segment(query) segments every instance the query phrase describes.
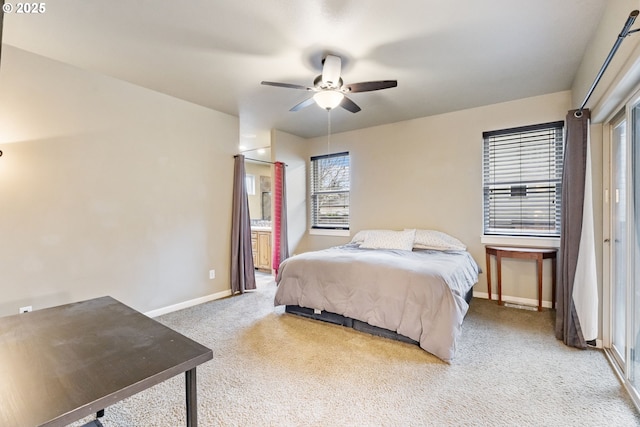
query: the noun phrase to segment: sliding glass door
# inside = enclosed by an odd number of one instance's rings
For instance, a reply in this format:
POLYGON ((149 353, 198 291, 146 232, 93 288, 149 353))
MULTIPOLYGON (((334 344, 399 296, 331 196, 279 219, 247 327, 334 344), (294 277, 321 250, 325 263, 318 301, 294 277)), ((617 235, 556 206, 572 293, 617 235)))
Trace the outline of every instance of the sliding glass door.
POLYGON ((623 367, 626 362, 626 317, 627 309, 626 305, 627 297, 627 251, 626 247, 627 237, 627 213, 626 198, 627 154, 626 131, 627 121, 624 115, 612 123, 611 150, 611 174, 612 180, 610 190, 611 222, 611 235, 610 239, 611 249, 611 299, 612 303, 611 318, 612 331, 611 344, 612 353, 619 365, 623 367))
POLYGON ((638 346, 640 342, 640 252, 639 244, 640 240, 640 114, 640 101, 636 101, 632 108, 632 142, 629 152, 631 156, 631 185, 628 193, 632 202, 629 211, 631 219, 628 234, 629 241, 628 250, 629 268, 629 300, 626 307, 629 312, 627 316, 631 332, 628 336, 629 354, 629 381, 636 392, 640 392, 640 350, 638 346))
POLYGON ((610 178, 608 186, 609 197, 604 197, 608 200, 610 224, 610 247, 609 304, 610 344, 606 349, 636 404, 640 406, 640 326, 640 141, 640 92, 625 108, 625 112, 610 122, 610 178))

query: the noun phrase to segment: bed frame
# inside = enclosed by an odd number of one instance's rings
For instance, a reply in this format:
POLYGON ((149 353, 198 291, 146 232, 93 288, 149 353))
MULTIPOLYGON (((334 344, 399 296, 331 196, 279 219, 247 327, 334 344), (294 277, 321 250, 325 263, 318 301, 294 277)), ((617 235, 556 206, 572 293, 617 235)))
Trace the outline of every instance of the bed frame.
MULTIPOLYGON (((359 331, 382 337, 415 345, 419 345, 419 342, 393 331, 383 328, 374 326, 362 321, 326 311, 317 312, 316 310, 295 305, 286 305, 285 310, 286 312, 304 317, 352 328, 359 331)), ((465 294, 465 299, 470 305, 473 294, 473 287, 465 294)))

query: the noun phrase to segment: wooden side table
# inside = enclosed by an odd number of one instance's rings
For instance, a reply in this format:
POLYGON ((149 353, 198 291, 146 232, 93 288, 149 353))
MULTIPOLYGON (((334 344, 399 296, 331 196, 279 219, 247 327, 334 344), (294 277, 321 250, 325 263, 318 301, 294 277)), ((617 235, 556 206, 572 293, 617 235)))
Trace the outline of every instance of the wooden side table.
POLYGON ((538 311, 542 311, 542 286, 543 278, 542 276, 544 259, 551 259, 552 267, 552 308, 555 308, 556 298, 556 275, 557 249, 530 248, 518 247, 508 247, 486 246, 486 260, 488 292, 489 298, 491 301, 491 272, 490 255, 496 256, 497 274, 498 304, 502 305, 501 261, 502 257, 509 258, 532 259, 537 261, 538 306, 538 311))

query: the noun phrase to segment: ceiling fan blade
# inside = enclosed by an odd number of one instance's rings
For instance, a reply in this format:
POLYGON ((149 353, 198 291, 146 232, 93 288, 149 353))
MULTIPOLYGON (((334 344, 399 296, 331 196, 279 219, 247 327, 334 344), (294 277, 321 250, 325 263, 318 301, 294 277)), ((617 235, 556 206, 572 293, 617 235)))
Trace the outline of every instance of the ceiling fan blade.
POLYGON ((323 62, 322 77, 322 81, 325 86, 333 88, 337 88, 339 84, 340 77, 341 71, 341 58, 337 56, 331 55, 327 55, 323 62))
POLYGON ((306 86, 304 86, 295 84, 283 83, 266 81, 262 81, 261 84, 263 85, 267 85, 287 88, 296 89, 306 90, 309 91, 314 89, 306 86))
POLYGON ((339 105, 343 108, 353 113, 357 113, 357 112, 361 111, 361 108, 351 100, 345 96, 339 105))
POLYGON ((375 81, 355 83, 346 85, 343 87, 343 91, 350 93, 365 92, 397 87, 397 80, 384 80, 380 81, 375 81))
POLYGON ((299 103, 293 107, 288 111, 290 111, 294 112, 306 107, 314 103, 315 102, 313 97, 311 97, 299 103))

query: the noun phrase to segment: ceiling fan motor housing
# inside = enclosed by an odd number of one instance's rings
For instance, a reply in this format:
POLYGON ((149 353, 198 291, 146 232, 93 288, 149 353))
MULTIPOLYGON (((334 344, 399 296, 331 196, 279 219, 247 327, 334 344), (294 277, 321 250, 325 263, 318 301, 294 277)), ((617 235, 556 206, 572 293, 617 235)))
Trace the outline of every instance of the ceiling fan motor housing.
POLYGON ((337 84, 329 84, 322 79, 322 75, 318 75, 314 80, 313 84, 315 88, 323 90, 328 89, 339 89, 343 86, 343 82, 342 78, 338 78, 337 84))
POLYGON ((341 58, 337 56, 333 55, 327 55, 323 61, 323 66, 321 78, 323 84, 330 88, 339 88, 341 85, 341 77, 340 79, 341 71, 341 58))

